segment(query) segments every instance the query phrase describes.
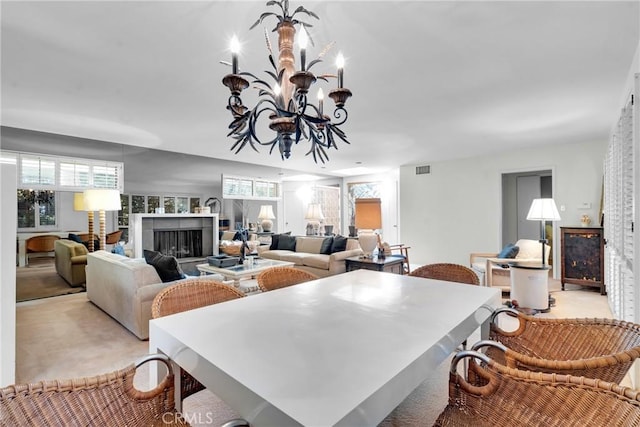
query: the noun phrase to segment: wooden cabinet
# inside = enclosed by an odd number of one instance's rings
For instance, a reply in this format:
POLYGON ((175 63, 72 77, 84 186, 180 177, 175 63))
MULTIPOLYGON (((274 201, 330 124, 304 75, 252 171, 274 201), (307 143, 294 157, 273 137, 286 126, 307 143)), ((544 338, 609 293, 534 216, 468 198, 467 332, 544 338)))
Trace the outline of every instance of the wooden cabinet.
POLYGON ((566 283, 599 288, 602 295, 606 293, 604 281, 604 243, 603 228, 599 227, 561 227, 561 272, 562 290, 566 283))

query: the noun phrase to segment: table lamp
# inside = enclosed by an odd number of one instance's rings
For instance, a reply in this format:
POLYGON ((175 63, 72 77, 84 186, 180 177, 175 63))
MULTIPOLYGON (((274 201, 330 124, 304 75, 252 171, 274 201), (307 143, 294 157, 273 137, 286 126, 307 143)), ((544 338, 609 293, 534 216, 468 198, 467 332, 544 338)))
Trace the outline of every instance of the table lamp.
POLYGON ((381 216, 381 199, 377 198, 363 198, 355 200, 355 225, 358 230, 358 241, 367 258, 372 258, 372 254, 378 243, 378 236, 374 231, 382 227, 381 216))
POLYGON ((308 205, 307 214, 306 212, 305 219, 307 220, 313 231, 312 230, 313 235, 317 235, 320 227, 320 223, 324 218, 321 208, 320 204, 313 203, 308 205))
POLYGON ((119 190, 113 189, 89 189, 84 191, 84 205, 86 210, 91 211, 99 211, 100 233, 99 231, 100 246, 100 250, 105 250, 106 232, 105 228, 106 224, 105 211, 115 211, 121 209, 121 203, 119 190))
POLYGON ((74 193, 74 211, 87 211, 88 219, 88 235, 89 233, 88 249, 89 253, 94 251, 94 229, 93 231, 94 223, 94 212, 90 210, 85 209, 84 198, 84 193, 74 193))
POLYGON ((536 220, 540 221, 540 240, 542 247, 542 266, 545 267, 545 245, 547 242, 545 230, 545 221, 557 221, 561 219, 553 198, 541 198, 533 200, 529 211, 526 218, 528 220, 536 220))
POLYGON ((273 211, 273 207, 270 205, 262 205, 259 212, 258 219, 262 220, 261 225, 264 232, 271 232, 273 224, 273 219, 276 219, 273 211))

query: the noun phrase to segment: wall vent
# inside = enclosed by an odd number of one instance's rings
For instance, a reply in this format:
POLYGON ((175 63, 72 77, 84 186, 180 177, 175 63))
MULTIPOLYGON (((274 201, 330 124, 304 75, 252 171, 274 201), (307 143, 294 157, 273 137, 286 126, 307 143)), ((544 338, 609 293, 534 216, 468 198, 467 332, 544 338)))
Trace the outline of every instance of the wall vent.
POLYGON ((416 169, 416 175, 425 174, 430 174, 430 165, 426 165, 424 166, 417 166, 416 169))

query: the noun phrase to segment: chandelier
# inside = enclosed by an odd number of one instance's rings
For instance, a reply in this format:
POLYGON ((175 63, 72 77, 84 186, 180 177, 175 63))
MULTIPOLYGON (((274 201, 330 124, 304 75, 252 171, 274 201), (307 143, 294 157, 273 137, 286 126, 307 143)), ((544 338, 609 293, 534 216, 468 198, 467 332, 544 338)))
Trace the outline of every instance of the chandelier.
POLYGON ((278 55, 276 63, 268 32, 264 29, 269 61, 274 71, 264 71, 273 80, 272 84, 246 71, 238 71, 239 42, 234 35, 231 43, 232 63, 224 62, 232 67, 232 72, 223 78, 223 84, 229 88, 231 93, 227 107, 233 118, 229 126, 230 131, 227 136, 235 139, 231 149, 237 154, 248 145, 258 153, 257 145, 270 146, 269 154, 277 146, 283 160, 290 157, 292 145, 304 140, 311 142, 307 155, 311 154, 315 162, 328 160, 327 150, 331 148, 337 149, 336 138, 349 143, 340 126, 346 122, 348 115, 343 105, 352 94, 350 90, 343 87, 343 76, 344 59, 341 53, 337 54, 337 87, 330 90, 328 95, 335 103, 333 119, 323 112, 323 90, 318 89, 318 105, 311 104, 307 98, 311 86, 319 80, 327 82, 336 75, 328 74, 315 76, 309 69, 321 61, 335 43, 330 43, 316 58, 307 63, 306 58, 307 42, 314 43, 306 30, 313 26, 294 17, 301 13, 319 20, 317 15, 301 6, 289 14, 289 0, 270 0, 266 6, 278 6, 282 13, 268 12, 262 13, 258 20, 249 28, 252 29, 273 15, 278 21, 273 31, 278 33, 278 55), (250 84, 247 78, 252 79, 251 83, 258 92, 258 98, 254 107, 250 109, 243 104, 240 95, 250 84), (272 140, 264 141, 258 137, 257 124, 263 114, 269 119, 269 128, 276 133, 272 140), (300 70, 296 69, 293 45, 297 27, 299 27, 298 44, 300 48, 300 70))

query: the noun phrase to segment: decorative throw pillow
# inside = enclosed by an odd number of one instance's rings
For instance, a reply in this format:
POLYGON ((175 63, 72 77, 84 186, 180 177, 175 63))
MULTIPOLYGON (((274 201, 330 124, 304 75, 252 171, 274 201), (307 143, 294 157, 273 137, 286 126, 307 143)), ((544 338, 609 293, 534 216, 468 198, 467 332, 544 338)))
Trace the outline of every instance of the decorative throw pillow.
POLYGON ((125 253, 124 246, 120 244, 115 244, 111 251, 112 253, 121 255, 125 256, 125 253))
POLYGON ((320 250, 320 254, 325 254, 330 255, 333 242, 333 237, 326 237, 325 239, 324 237, 320 250))
POLYGON ((277 249, 282 250, 286 250, 295 251, 296 247, 296 237, 285 234, 281 234, 279 237, 278 241, 278 245, 277 249))
POLYGON ((338 235, 333 237, 333 240, 331 248, 331 253, 339 252, 344 251, 346 250, 347 242, 347 237, 341 236, 342 235, 338 235))
POLYGON ((269 249, 272 250, 278 250, 279 238, 281 235, 290 235, 291 233, 292 232, 288 232, 284 233, 271 235, 271 244, 269 249))
POLYGON ((508 243, 502 250, 498 255, 498 258, 515 258, 517 255, 519 251, 519 247, 511 243, 508 243))
POLYGON ((153 265, 162 281, 167 282, 185 278, 186 277, 182 271, 175 257, 164 255, 159 252, 147 250, 144 250, 144 257, 147 263, 148 264, 153 265))
POLYGON ((83 243, 82 239, 76 234, 70 233, 69 232, 68 239, 78 243, 83 243))

